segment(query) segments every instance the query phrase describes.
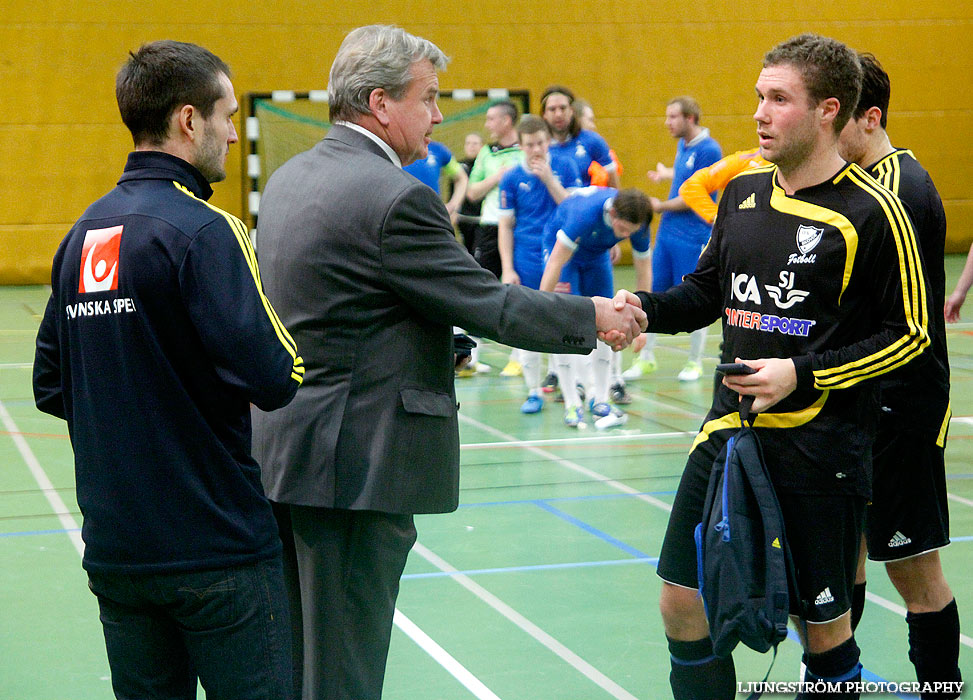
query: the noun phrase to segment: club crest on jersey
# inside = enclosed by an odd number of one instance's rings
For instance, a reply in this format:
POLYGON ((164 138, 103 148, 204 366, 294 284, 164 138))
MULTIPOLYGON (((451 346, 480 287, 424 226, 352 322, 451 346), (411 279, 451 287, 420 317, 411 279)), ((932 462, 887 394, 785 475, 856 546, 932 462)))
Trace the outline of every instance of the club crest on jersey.
POLYGON ((796 239, 799 251, 804 255, 806 255, 817 246, 823 237, 824 229, 805 225, 800 225, 797 230, 796 239))
POLYGON ((120 242, 123 225, 100 229, 90 229, 86 233, 82 249, 79 288, 79 293, 87 293, 116 290, 118 286, 118 275, 120 242))
POLYGON ((797 231, 796 240, 800 255, 791 253, 788 258, 788 265, 795 264, 813 264, 816 260, 816 254, 809 254, 820 242, 823 237, 824 229, 806 225, 800 225, 797 231))

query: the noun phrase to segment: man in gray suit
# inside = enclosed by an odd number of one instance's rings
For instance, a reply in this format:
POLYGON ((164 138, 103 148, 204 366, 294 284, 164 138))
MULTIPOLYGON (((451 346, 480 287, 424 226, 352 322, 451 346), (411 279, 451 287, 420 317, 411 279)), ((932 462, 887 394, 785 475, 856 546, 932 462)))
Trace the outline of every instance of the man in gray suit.
MULTIPOLYGON (((314 148, 291 159, 270 177, 261 205, 256 247, 266 293, 305 357, 304 385, 287 409, 254 415, 254 454, 262 466, 264 487, 277 508, 283 540, 293 548, 284 569, 290 585, 298 647, 303 639, 303 699, 380 699, 400 575, 416 536, 412 514, 450 512, 458 506, 459 447, 452 325, 529 350, 558 353, 591 351, 598 336, 621 348, 644 328, 645 314, 631 305, 617 312, 610 299, 544 293, 502 283, 478 265, 455 238, 445 206, 432 190, 401 170, 401 166, 425 156, 433 126, 443 120, 436 103, 438 76, 448 60, 435 45, 392 26, 371 26, 353 30, 341 44, 329 77, 330 113, 334 128, 314 148)), ((301 650, 297 647, 294 660, 300 678, 301 650)))

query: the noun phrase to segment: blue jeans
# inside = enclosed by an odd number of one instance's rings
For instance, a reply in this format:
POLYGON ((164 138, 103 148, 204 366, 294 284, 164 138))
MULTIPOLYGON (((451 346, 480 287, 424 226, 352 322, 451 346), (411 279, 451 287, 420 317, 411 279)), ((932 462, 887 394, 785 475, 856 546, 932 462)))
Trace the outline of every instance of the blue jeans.
POLYGON ((169 574, 130 574, 89 572, 89 587, 98 599, 115 695, 120 700, 195 700, 198 678, 209 700, 286 700, 293 694, 289 619, 280 556, 257 563, 216 570, 169 574))

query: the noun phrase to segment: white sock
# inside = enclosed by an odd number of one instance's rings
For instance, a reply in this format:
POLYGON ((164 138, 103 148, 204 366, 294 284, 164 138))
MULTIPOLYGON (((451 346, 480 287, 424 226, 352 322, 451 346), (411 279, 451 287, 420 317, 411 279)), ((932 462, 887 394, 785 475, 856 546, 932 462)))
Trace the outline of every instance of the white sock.
POLYGON ((690 335, 690 340, 689 361, 701 364, 708 329, 706 327, 693 331, 690 335))
POLYGON ((541 353, 522 350, 520 352, 520 359, 523 369, 523 377, 529 394, 541 396, 541 353))
POLYGON ((644 361, 651 361, 654 356, 654 349, 657 340, 658 334, 654 333, 645 333, 646 339, 646 343, 640 354, 640 359, 644 361))
POLYGON ((612 386, 618 384, 624 386, 625 384, 624 380, 621 375, 622 371, 622 353, 612 351, 611 356, 610 383, 612 386))
POLYGON ((609 386, 611 366, 611 358, 612 352, 611 347, 598 339, 595 350, 590 354, 593 379, 593 395, 595 403, 607 403, 609 398, 609 386))
POLYGON ((565 407, 579 406, 581 402, 577 389, 577 378, 576 355, 566 354, 556 354, 552 356, 554 357, 556 369, 560 389, 564 398, 565 407))

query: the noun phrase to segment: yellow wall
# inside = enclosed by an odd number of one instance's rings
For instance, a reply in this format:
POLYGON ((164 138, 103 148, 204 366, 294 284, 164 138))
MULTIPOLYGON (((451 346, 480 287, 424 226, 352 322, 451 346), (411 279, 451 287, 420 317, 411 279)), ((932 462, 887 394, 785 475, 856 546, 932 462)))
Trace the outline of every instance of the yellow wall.
MULTIPOLYGON (((643 174, 659 160, 671 163, 675 145, 661 124, 666 101, 675 95, 692 93, 703 105, 703 122, 728 152, 753 145, 753 87, 764 52, 777 42, 802 31, 817 31, 878 55, 893 80, 889 130, 895 144, 912 148, 932 175, 946 204, 952 251, 965 250, 973 239, 973 203, 969 195, 973 101, 969 75, 973 75, 973 4, 944 0, 873 2, 850 0, 806 2, 722 2, 666 3, 638 0, 557 2, 533 0, 514 2, 389 0, 382 10, 362 9, 363 3, 314 0, 211 0, 207 3, 114 0, 7 0, 0 22, 0 163, 0 282, 21 283, 47 282, 51 257, 61 237, 90 202, 114 185, 131 145, 114 103, 114 74, 128 51, 151 39, 170 38, 204 44, 231 64, 237 94, 276 89, 308 90, 326 87, 328 68, 342 36, 354 26, 376 22, 393 22, 438 44, 453 60, 441 80, 442 89, 504 87, 530 89, 535 100, 548 83, 565 83, 595 106, 599 128, 625 164, 623 183, 663 197, 668 188, 648 183, 643 174)), ((240 216, 244 214, 239 146, 231 152, 228 181, 215 187, 214 203, 240 216)))

